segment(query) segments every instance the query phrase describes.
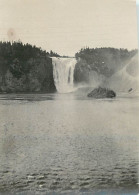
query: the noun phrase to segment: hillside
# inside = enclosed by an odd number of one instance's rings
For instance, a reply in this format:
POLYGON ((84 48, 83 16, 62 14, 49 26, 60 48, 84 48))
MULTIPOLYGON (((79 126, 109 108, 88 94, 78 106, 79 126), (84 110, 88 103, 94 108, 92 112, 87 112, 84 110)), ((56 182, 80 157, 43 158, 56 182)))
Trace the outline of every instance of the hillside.
POLYGON ((56 91, 53 78, 53 72, 51 56, 59 56, 59 55, 51 51, 50 53, 42 50, 41 48, 38 48, 29 44, 24 44, 20 42, 0 42, 0 92, 9 92, 7 93, 16 92, 54 92, 56 91))
POLYGON ((108 78, 110 77, 122 68, 137 54, 137 50, 128 51, 127 49, 104 48, 94 48, 96 49, 84 48, 86 49, 82 49, 77 53, 75 55, 77 62, 76 67, 74 73, 74 80, 76 84, 81 83, 92 83, 93 79, 94 71, 102 78, 103 77, 108 78))
MULTIPOLYGON (((33 46, 29 44, 24 44, 20 42, 0 42, 0 92, 3 93, 51 93, 56 92, 56 89, 54 81, 53 70, 52 57, 61 57, 60 55, 52 51, 48 52, 44 51, 40 48, 33 46)), ((137 50, 128 51, 127 49, 103 48, 89 49, 91 48, 80 49, 82 50, 75 54, 76 60, 75 68, 72 74, 75 74, 71 75, 71 69, 68 75, 74 77, 74 83, 78 89, 82 84, 87 87, 96 87, 99 85, 105 85, 109 86, 113 89, 120 90, 126 90, 129 88, 137 88, 136 85, 138 73, 137 69, 138 67, 137 54, 137 50)))

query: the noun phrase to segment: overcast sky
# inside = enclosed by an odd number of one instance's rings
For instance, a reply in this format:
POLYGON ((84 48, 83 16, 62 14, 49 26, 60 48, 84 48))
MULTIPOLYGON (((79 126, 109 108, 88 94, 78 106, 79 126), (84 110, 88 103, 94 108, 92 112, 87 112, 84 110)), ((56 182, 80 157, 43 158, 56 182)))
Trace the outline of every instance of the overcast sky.
POLYGON ((88 46, 91 47, 107 47, 126 48, 130 49, 137 48, 137 25, 136 8, 136 4, 135 0, 0 0, 0 40, 20 40, 25 43, 30 43, 47 50, 48 51, 52 49, 58 53, 68 55, 73 55, 82 47, 88 46))

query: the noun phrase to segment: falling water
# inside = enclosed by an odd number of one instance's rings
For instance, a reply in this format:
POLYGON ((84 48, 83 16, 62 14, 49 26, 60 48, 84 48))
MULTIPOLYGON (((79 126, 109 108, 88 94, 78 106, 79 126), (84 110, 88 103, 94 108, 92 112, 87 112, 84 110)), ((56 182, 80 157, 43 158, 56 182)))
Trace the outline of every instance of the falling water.
POLYGON ((58 58, 54 57, 52 58, 53 68, 53 75, 56 88, 59 93, 66 93, 71 92, 75 90, 74 85, 74 70, 76 62, 76 59, 74 58, 58 58))

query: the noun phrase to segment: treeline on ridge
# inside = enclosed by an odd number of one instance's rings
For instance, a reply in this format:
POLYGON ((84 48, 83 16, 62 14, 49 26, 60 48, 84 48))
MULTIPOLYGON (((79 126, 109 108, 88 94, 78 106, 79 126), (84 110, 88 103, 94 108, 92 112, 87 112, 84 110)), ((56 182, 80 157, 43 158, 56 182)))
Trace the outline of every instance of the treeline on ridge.
POLYGON ((107 48, 93 48, 85 47, 87 48, 82 48, 80 51, 75 54, 76 60, 77 58, 77 63, 75 69, 74 75, 74 79, 76 83, 81 82, 89 82, 89 76, 91 71, 94 71, 104 76, 109 77, 117 71, 119 70, 127 64, 132 58, 132 57, 136 55, 138 51, 137 49, 129 51, 126 49, 107 48))
POLYGON ((55 91, 55 88, 53 80, 52 65, 52 61, 50 57, 59 57, 61 56, 52 51, 48 52, 45 51, 40 48, 31 45, 27 43, 28 44, 23 44, 23 43, 19 41, 17 42, 0 42, 0 91, 3 92, 27 92, 42 91, 47 92, 55 91))
MULTIPOLYGON (((55 92, 56 90, 53 77, 53 70, 52 61, 51 57, 70 57, 68 56, 61 56, 55 52, 51 51, 49 52, 45 51, 40 48, 33 46, 29 44, 24 44, 19 41, 17 42, 0 42, 0 93, 7 92, 5 93, 26 92, 28 93, 33 92, 42 92, 46 93, 55 92)), ((77 61, 74 72, 74 79, 75 83, 85 82, 88 83, 90 78, 90 72, 94 71, 99 74, 109 77, 121 68, 127 63, 137 54, 137 50, 128 51, 127 49, 103 48, 92 48, 94 49, 88 48, 83 48, 75 54, 77 61)))

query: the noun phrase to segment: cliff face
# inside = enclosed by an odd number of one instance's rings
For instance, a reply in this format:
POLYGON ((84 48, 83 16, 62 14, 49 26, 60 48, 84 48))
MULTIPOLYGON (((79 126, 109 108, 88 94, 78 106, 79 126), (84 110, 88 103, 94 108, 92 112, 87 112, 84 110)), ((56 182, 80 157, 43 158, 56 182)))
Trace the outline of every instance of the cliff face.
POLYGON ((33 65, 29 72, 25 73, 23 73, 18 77, 14 75, 14 71, 12 71, 9 69, 7 70, 5 74, 0 76, 0 91, 3 92, 11 93, 12 92, 45 92, 49 93, 57 91, 56 90, 54 83, 53 76, 53 71, 52 60, 49 58, 43 58, 45 59, 37 60, 29 60, 32 61, 33 65))
MULTIPOLYGON (((42 50, 35 46, 28 44, 24 44, 20 42, 15 42, 11 44, 10 42, 0 42, 0 92, 3 93, 40 93, 52 93, 56 91, 53 76, 53 68, 52 61, 51 57, 55 56, 58 57, 59 55, 51 51, 50 53, 42 50)), ((75 55, 77 62, 75 66, 74 73, 74 84, 84 84, 91 87, 103 86, 104 87, 111 84, 117 86, 117 79, 121 87, 121 83, 128 83, 129 77, 126 76, 124 81, 119 79, 121 73, 117 75, 116 73, 128 64, 134 56, 137 56, 137 50, 129 51, 125 49, 103 48, 98 48, 94 49, 86 48, 87 49, 82 49, 75 55)), ((133 76, 134 78, 137 71, 134 71, 134 67, 130 65, 127 68, 126 72, 131 74, 130 81, 133 76)), ((133 85, 128 87, 132 88, 136 85, 133 82, 133 85)), ((133 60, 133 64, 138 63, 133 60)), ((137 57, 134 58, 137 59, 137 57)))
POLYGON ((77 61, 74 72, 74 80, 75 84, 81 83, 92 84, 99 83, 105 79, 106 75, 107 75, 109 74, 107 67, 105 71, 105 67, 100 68, 99 64, 98 67, 91 67, 90 63, 87 63, 84 59, 80 58, 78 59, 77 60, 77 61))
POLYGON ((8 43, 4 45, 1 42, 0 53, 0 92, 15 93, 21 92, 28 93, 33 92, 48 93, 55 92, 56 90, 54 83, 53 76, 53 72, 52 59, 44 52, 39 49, 40 48, 33 47, 30 45, 22 45, 22 43, 15 43, 12 45, 8 43), (5 53, 2 53, 5 49, 5 53), (8 55, 5 55, 6 51, 8 55), (4 48, 1 47, 3 46, 4 48))
POLYGON ((100 82, 104 83, 107 78, 109 78, 118 71, 126 65, 132 58, 137 52, 137 50, 135 50, 129 51, 125 49, 105 48, 99 48, 93 49, 87 48, 85 49, 81 49, 80 52, 76 53, 75 58, 76 56, 77 62, 77 63, 75 67, 74 76, 74 80, 76 84, 83 83, 90 84, 94 83, 94 72, 96 72, 98 79, 99 80, 100 80, 99 84, 101 84, 100 82))

